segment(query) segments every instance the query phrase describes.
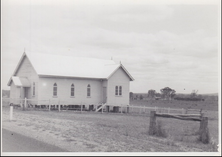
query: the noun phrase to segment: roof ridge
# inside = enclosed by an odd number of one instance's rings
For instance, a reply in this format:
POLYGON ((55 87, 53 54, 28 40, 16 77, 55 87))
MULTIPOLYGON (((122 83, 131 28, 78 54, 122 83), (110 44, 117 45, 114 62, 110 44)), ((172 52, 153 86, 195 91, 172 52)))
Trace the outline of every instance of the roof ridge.
POLYGON ((46 53, 32 52, 33 53, 30 55, 29 52, 26 52, 26 55, 30 56, 32 55, 33 54, 36 55, 34 54, 39 55, 47 55, 56 56, 71 57, 76 58, 87 59, 98 60, 111 61, 115 62, 113 60, 101 58, 89 57, 80 56, 76 56, 71 54, 60 54, 46 53))
POLYGON ((104 64, 104 66, 115 65, 121 65, 118 63, 112 63, 108 64, 104 64))

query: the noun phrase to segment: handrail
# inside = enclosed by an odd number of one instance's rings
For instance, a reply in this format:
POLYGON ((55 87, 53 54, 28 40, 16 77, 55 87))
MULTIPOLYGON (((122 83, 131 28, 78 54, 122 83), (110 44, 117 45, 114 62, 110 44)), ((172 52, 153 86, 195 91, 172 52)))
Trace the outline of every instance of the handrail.
POLYGON ((102 103, 102 107, 101 105, 98 109, 97 108, 95 112, 98 112, 99 110, 107 105, 105 102, 103 105, 102 103))

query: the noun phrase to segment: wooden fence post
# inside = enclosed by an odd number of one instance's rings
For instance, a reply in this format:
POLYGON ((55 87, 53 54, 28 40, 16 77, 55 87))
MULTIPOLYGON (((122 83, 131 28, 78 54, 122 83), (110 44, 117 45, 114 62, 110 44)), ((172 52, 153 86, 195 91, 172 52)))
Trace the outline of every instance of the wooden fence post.
POLYGON ((199 137, 201 142, 204 143, 209 143, 209 139, 208 124, 208 117, 202 117, 201 121, 200 122, 199 137))
POLYGON ((51 107, 50 100, 49 98, 49 100, 49 112, 51 107))
POLYGON ((149 135, 154 135, 156 132, 156 114, 155 116, 156 112, 157 111, 151 111, 150 114, 150 119, 149 132, 148 131, 149 135))
POLYGON ((23 112, 25 110, 24 107, 24 101, 25 100, 21 99, 21 105, 23 112))
POLYGON ((202 119, 204 117, 204 113, 200 113, 200 118, 202 119))
POLYGON ((24 104, 22 99, 22 107, 24 112, 26 104, 26 99, 25 97, 24 102, 24 104))
POLYGON ((58 103, 58 110, 60 113, 60 100, 58 103))

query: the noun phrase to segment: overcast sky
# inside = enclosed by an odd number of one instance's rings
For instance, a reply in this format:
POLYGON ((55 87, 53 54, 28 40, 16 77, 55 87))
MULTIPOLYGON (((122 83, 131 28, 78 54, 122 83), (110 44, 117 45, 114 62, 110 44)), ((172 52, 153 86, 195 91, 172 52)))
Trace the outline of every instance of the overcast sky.
POLYGON ((198 93, 215 93, 219 91, 221 57, 220 50, 220 24, 221 15, 220 0, 201 1, 197 0, 176 1, 145 1, 139 0, 135 1, 127 0, 111 1, 105 0, 99 1, 93 0, 89 1, 67 0, 1 0, 2 32, 1 39, 2 69, 2 89, 9 89, 7 83, 24 51, 24 47, 27 53, 50 53, 107 59, 113 58, 114 61, 121 62, 135 79, 130 85, 130 91, 135 92, 147 92, 150 88, 160 92, 160 88, 169 87, 173 89, 178 93, 190 93, 194 90, 198 90, 198 93))

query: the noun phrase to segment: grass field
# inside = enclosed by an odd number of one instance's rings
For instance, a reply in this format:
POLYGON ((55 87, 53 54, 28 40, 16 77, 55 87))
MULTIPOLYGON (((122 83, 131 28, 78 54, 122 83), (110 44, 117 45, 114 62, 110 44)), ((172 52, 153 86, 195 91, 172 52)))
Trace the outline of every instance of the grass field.
POLYGON ((218 101, 211 100, 199 101, 191 101, 173 100, 169 101, 163 100, 132 100, 131 102, 130 100, 130 105, 139 106, 145 106, 150 107, 154 106, 161 107, 180 108, 189 109, 201 109, 208 111, 218 111, 218 101))
POLYGON ((170 107, 174 108, 183 106, 183 108, 191 106, 196 108, 203 107, 203 111, 208 118, 209 118, 208 125, 210 133, 210 144, 205 144, 201 143, 197 140, 198 136, 199 122, 178 120, 176 119, 157 118, 158 123, 161 123, 162 130, 166 132, 166 137, 148 136, 149 122, 149 115, 111 113, 106 113, 84 112, 82 113, 70 111, 42 111, 38 110, 24 111, 20 109, 14 109, 14 117, 15 121, 11 122, 9 120, 9 108, 6 104, 2 108, 2 127, 9 130, 13 130, 17 132, 57 146, 72 152, 208 152, 217 152, 218 137, 218 117, 217 104, 213 102, 212 104, 206 102, 202 102, 203 104, 199 102, 165 102, 157 101, 152 103, 152 105, 147 101, 138 101, 131 101, 131 105, 159 106, 170 107), (210 104, 211 107, 206 106, 210 104))

